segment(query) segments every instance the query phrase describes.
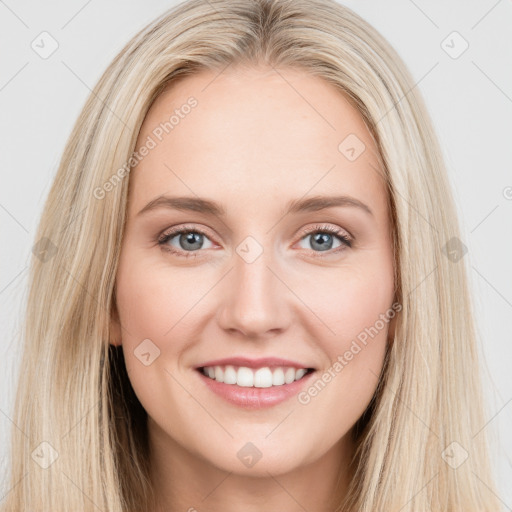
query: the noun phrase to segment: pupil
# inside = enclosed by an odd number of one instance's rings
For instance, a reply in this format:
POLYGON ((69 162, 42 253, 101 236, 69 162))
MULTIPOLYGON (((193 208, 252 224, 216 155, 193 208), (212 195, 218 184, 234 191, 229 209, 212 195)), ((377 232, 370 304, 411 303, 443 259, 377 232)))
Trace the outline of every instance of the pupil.
POLYGON ((330 249, 330 244, 328 243, 332 237, 330 234, 323 233, 319 233, 313 237, 313 245, 318 244, 317 248, 321 250, 326 250, 330 249))
MULTIPOLYGON (((191 248, 200 248, 200 238, 202 235, 198 233, 188 232, 185 236, 186 243, 184 244, 192 244, 192 245, 196 244, 196 246, 191 248)), ((183 245, 181 247, 186 248, 190 249, 190 247, 183 247, 183 245)))

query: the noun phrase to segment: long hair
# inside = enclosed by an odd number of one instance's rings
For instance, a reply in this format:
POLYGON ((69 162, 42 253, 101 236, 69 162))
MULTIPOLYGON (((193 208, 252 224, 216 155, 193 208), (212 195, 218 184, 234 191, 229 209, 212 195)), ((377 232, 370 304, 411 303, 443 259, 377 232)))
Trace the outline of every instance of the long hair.
POLYGON ((359 110, 379 150, 392 218, 397 301, 401 304, 394 337, 372 402, 353 430, 357 448, 352 463, 355 470, 347 498, 338 509, 362 512, 393 511, 496 512, 500 506, 492 491, 493 480, 485 431, 477 433, 485 423, 477 337, 457 216, 440 147, 420 93, 401 58, 380 33, 351 10, 331 0, 188 0, 170 9, 133 37, 107 68, 85 104, 69 138, 38 226, 30 267, 29 286, 22 335, 22 357, 13 415, 9 477, 1 510, 88 511, 122 512, 146 510, 154 495, 149 476, 146 413, 132 390, 121 351, 109 343, 115 300, 115 280, 125 222, 128 186, 138 132, 149 108, 164 87, 201 69, 222 72, 231 65, 240 64, 299 69, 334 84, 359 110))

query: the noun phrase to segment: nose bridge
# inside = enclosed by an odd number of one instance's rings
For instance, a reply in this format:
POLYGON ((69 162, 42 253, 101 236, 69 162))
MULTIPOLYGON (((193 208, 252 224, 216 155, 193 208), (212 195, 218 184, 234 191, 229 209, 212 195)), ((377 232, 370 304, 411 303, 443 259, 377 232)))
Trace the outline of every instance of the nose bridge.
MULTIPOLYGON (((286 308, 285 287, 276 277, 272 271, 274 256, 269 243, 265 246, 253 237, 249 235, 237 246, 233 255, 233 270, 229 275, 224 291, 225 291, 223 309, 221 316, 224 328, 235 329, 252 336, 263 335, 266 331, 284 328, 287 320, 285 312, 286 308)), ((272 237, 266 237, 267 243, 272 237)))

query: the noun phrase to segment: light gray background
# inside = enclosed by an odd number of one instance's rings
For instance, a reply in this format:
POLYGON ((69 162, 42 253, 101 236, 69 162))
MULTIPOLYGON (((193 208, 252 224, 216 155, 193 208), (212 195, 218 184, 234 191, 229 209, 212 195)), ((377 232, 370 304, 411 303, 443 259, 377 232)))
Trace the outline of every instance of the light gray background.
MULTIPOLYGON (((488 372, 487 389, 489 412, 485 428, 492 436, 496 470, 499 478, 499 496, 507 510, 512 510, 512 341, 512 149, 512 0, 449 1, 401 0, 353 0, 341 2, 353 9, 377 28, 398 51, 409 67, 425 99, 441 142, 460 214, 478 320, 483 341, 482 350, 488 372), (464 44, 455 31, 467 41, 469 48, 457 58, 452 58, 464 44)), ((20 324, 20 311, 26 296, 28 261, 41 211, 67 138, 85 100, 103 71, 129 38, 154 18, 177 2, 157 0, 143 1, 56 0, 48 2, 0 0, 0 64, 1 153, 0 221, 2 240, 0 251, 0 295, 2 335, 0 341, 0 456, 5 464, 15 381, 18 372, 19 350, 15 336, 20 324), (58 49, 46 59, 41 58, 30 46, 46 30, 58 43, 58 49)), ((486 485, 475 480, 475 485, 486 485)))

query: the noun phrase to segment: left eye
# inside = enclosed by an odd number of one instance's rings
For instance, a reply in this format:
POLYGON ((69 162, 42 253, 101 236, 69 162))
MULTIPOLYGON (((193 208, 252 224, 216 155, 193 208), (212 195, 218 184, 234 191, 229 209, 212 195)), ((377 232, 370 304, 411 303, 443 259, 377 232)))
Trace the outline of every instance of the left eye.
MULTIPOLYGON (((198 249, 205 248, 211 248, 213 245, 206 234, 202 231, 194 228, 183 227, 163 234, 158 240, 158 244, 162 247, 162 249, 181 257, 197 257, 198 249), (175 238, 177 239, 179 246, 168 244, 175 238), (204 240, 208 240, 211 247, 202 247, 204 240)), ((302 233, 301 242, 309 237, 312 237, 310 242, 314 252, 327 252, 330 254, 337 253, 353 245, 350 237, 344 234, 345 232, 338 228, 334 228, 330 226, 317 226, 307 231, 302 233), (338 239, 339 245, 333 248, 333 239, 338 239)))
POLYGON ((301 241, 310 238, 310 243, 312 247, 316 247, 320 252, 327 251, 332 249, 333 242, 337 237, 339 244, 336 248, 344 245, 346 246, 350 246, 350 242, 347 237, 336 233, 334 233, 329 230, 324 230, 322 231, 314 231, 306 235, 301 241))

